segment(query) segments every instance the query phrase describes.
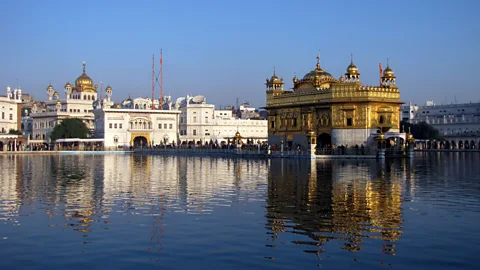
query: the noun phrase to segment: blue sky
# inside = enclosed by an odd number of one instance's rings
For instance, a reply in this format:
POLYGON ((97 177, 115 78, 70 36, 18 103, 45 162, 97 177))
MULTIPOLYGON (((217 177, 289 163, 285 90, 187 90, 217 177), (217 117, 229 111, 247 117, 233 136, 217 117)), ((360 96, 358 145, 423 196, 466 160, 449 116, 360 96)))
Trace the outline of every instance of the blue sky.
POLYGON ((2 15, 0 19, 0 86, 21 86, 24 92, 33 94, 38 101, 46 98, 45 89, 51 81, 62 98, 64 84, 68 81, 72 83, 81 73, 82 61, 87 61, 87 74, 98 84, 102 81, 113 86, 114 100, 121 101, 129 96, 151 96, 151 57, 155 54, 158 73, 158 55, 162 47, 164 58, 164 94, 170 94, 175 98, 186 95, 205 95, 208 102, 218 105, 235 104, 236 97, 257 107, 265 104, 264 79, 272 75, 274 65, 290 89, 294 72, 300 77, 314 68, 317 53, 320 49, 322 67, 336 77, 344 73, 352 53, 361 73, 363 84, 378 85, 378 64, 381 60, 385 68, 387 57, 396 74, 403 100, 421 104, 430 98, 439 103, 452 102, 456 96, 458 102, 480 101, 477 70, 480 63, 480 19, 475 16, 480 8, 480 1, 470 0, 446 1, 442 0, 392 1, 220 1, 84 1, 2 1, 2 15))

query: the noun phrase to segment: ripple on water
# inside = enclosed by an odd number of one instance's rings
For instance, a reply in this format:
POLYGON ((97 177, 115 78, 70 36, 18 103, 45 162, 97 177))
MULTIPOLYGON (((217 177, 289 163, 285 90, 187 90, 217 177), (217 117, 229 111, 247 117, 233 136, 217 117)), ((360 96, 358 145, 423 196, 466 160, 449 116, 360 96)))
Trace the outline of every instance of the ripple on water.
POLYGON ((46 155, 42 156, 0 156, 0 164, 4 169, 0 182, 0 240, 8 244, 8 248, 0 246, 0 252, 6 260, 0 262, 1 268, 39 266, 50 268, 71 267, 77 264, 93 268, 100 259, 112 262, 106 268, 159 267, 174 269, 194 268, 283 269, 321 267, 333 269, 366 269, 390 267, 405 268, 441 268, 447 265, 470 269, 478 249, 465 244, 480 238, 475 222, 480 218, 480 168, 472 165, 471 159, 479 156, 421 156, 413 162, 407 160, 378 162, 357 161, 251 160, 202 157, 172 157, 131 155, 46 155))

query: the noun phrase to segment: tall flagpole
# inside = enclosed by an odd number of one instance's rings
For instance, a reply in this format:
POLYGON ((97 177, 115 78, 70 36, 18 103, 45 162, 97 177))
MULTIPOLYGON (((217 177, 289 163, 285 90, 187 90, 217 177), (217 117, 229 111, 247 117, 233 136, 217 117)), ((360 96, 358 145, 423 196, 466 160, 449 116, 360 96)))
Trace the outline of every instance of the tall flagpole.
POLYGON ((154 69, 154 55, 152 55, 152 102, 151 109, 154 109, 154 80, 155 76, 154 69))
POLYGON ((160 83, 159 81, 160 95, 159 104, 160 110, 163 109, 160 103, 161 102, 163 101, 163 53, 161 48, 160 55, 160 83))

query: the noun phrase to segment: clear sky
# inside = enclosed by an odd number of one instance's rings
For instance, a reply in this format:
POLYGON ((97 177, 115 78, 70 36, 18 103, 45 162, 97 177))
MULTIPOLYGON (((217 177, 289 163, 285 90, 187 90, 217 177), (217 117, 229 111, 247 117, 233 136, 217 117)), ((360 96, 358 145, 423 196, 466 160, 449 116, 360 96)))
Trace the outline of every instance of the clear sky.
POLYGON ((317 53, 320 49, 322 67, 336 77, 344 73, 352 53, 361 73, 363 84, 378 85, 378 64, 381 60, 385 68, 387 57, 395 71, 403 100, 420 104, 429 99, 442 103, 454 101, 455 95, 458 102, 479 101, 480 29, 480 0, 345 1, 282 1, 278 0, 226 1, 120 1, 34 1, 6 0, 1 2, 0 31, 0 86, 20 86, 24 93, 33 94, 38 101, 46 99, 45 88, 51 83, 64 99, 63 85, 68 81, 72 84, 81 73, 82 62, 87 61, 87 73, 99 86, 101 81, 112 86, 114 101, 120 101, 128 97, 151 96, 151 57, 155 53, 157 73, 159 50, 163 49, 164 63, 163 68, 164 94, 170 94, 174 98, 186 95, 205 95, 208 102, 218 105, 234 105, 237 97, 257 107, 265 105, 265 78, 271 76, 275 65, 278 75, 283 77, 287 87, 291 88, 294 71, 300 78, 315 67, 317 53))

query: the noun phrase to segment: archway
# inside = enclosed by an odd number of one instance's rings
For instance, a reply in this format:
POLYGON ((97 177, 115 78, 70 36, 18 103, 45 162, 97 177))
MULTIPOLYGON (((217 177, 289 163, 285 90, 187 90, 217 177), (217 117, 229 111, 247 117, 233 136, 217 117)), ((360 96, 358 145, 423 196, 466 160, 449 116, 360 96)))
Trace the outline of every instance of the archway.
POLYGON ((472 140, 470 143, 471 150, 472 149, 476 149, 476 146, 474 141, 472 140))
POLYGON ((456 145, 455 141, 452 140, 451 143, 451 149, 457 149, 457 145, 456 145))
POLYGON ((146 138, 142 136, 138 136, 136 137, 135 137, 133 141, 134 147, 146 147, 148 146, 148 142, 146 138))
POLYGON ((451 149, 450 146, 450 142, 449 141, 445 141, 444 144, 444 149, 451 149))
POLYGON ((317 138, 317 147, 322 148, 327 148, 331 146, 331 135, 326 133, 321 133, 317 138))
POLYGON ((470 149, 470 146, 468 141, 467 139, 464 143, 464 148, 466 149, 470 149))
POLYGON ((3 141, 2 143, 0 140, 0 152, 2 152, 4 147, 3 141))
POLYGON ((458 145, 458 149, 464 149, 463 146, 463 141, 459 141, 458 145))

